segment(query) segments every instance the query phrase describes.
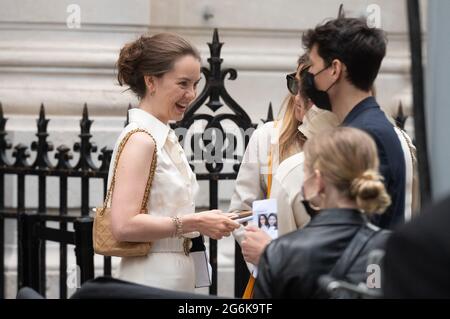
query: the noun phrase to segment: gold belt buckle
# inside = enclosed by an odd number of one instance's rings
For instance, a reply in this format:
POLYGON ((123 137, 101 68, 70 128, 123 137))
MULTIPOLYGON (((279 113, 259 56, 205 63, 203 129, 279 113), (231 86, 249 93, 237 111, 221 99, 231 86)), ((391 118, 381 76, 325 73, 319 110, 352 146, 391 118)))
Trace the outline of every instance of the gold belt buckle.
POLYGON ((190 238, 184 238, 183 245, 184 252, 186 256, 190 256, 189 255, 191 247, 191 245, 192 243, 190 238))

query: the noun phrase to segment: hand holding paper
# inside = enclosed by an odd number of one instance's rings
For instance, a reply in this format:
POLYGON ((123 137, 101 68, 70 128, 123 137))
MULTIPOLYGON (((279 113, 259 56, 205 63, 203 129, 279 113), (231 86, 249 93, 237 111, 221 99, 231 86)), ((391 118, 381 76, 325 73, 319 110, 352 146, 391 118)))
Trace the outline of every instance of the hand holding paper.
POLYGON ((272 240, 270 236, 264 231, 254 226, 248 226, 244 228, 246 229, 245 237, 241 244, 242 252, 245 260, 253 264, 254 265, 258 265, 261 256, 265 248, 272 240))

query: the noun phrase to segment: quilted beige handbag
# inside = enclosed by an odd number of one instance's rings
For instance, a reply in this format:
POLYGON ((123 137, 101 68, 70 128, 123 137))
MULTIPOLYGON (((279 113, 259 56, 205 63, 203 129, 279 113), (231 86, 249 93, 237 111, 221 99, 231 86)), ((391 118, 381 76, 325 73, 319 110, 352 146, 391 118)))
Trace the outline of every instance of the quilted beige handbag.
POLYGON ((147 213, 147 205, 151 187, 156 167, 157 157, 156 143, 152 135, 146 131, 138 128, 131 131, 124 137, 119 145, 115 161, 113 173, 110 186, 102 206, 95 209, 96 213, 93 228, 93 243, 95 253, 106 256, 128 257, 133 256, 144 256, 148 254, 151 247, 151 242, 120 242, 115 239, 112 233, 111 226, 111 208, 107 206, 112 195, 115 183, 115 179, 119 158, 124 147, 129 138, 136 132, 143 132, 149 135, 155 143, 155 149, 153 155, 152 162, 141 207, 141 213, 147 213))

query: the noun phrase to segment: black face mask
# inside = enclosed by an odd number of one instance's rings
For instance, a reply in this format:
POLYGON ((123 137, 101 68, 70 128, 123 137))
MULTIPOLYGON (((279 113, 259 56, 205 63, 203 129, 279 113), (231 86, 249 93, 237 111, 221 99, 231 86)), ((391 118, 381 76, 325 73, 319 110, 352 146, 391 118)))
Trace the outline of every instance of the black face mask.
POLYGON ((303 185, 301 189, 301 197, 305 199, 301 200, 302 204, 303 204, 308 215, 312 218, 319 212, 319 210, 315 208, 310 204, 310 200, 306 200, 305 198, 304 191, 303 185))
POLYGON ((327 91, 337 82, 335 82, 325 91, 318 90, 315 84, 315 77, 322 72, 332 65, 326 67, 317 73, 313 74, 309 72, 309 68, 304 69, 301 73, 301 77, 302 85, 304 91, 307 96, 318 108, 329 111, 332 111, 332 106, 327 91))
POLYGON ((305 208, 306 212, 311 218, 312 219, 318 212, 319 211, 312 207, 309 201, 310 200, 303 200, 301 201, 305 208))

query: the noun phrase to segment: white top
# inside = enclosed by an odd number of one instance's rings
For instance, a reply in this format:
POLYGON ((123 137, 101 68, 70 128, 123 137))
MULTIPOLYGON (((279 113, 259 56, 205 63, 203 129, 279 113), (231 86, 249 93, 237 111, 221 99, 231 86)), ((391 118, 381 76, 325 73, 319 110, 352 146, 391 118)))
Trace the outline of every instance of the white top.
MULTIPOLYGON (((153 216, 180 216, 196 212, 194 200, 198 187, 195 175, 188 164, 185 154, 179 143, 173 130, 153 116, 145 111, 136 108, 128 111, 130 123, 123 130, 116 143, 112 158, 115 159, 118 146, 126 133, 136 128, 146 129, 155 138, 157 153, 157 164, 149 198, 148 213, 153 216)), ((184 256, 183 239, 175 238, 165 238, 153 242, 150 254, 145 257, 130 257, 122 258, 119 271, 119 278, 146 285, 168 289, 187 291, 194 291, 195 279, 194 271, 190 257, 184 256)), ((108 188, 112 174, 113 163, 111 163, 109 173, 108 188)))
POLYGON ((405 213, 404 218, 406 222, 410 221, 413 217, 414 213, 417 213, 417 204, 419 197, 418 188, 416 184, 418 177, 416 176, 417 172, 414 171, 414 162, 416 149, 411 140, 409 136, 398 127, 394 127, 395 132, 396 132, 402 147, 403 152, 405 161, 405 213))
MULTIPOLYGON (((234 191, 231 198, 229 212, 245 210, 252 210, 252 201, 266 198, 268 179, 268 156, 272 147, 272 176, 275 176, 279 168, 284 162, 279 164, 279 136, 282 125, 281 120, 275 128, 275 122, 268 122, 258 128, 252 135, 247 146, 236 181, 234 191)), ((301 124, 298 129, 309 139, 316 134, 325 130, 333 128, 338 125, 338 119, 333 113, 319 109, 313 105, 306 113, 301 124)), ((301 188, 301 184, 291 184, 296 191, 301 188)), ((289 190, 290 185, 284 187, 289 190)))
POLYGON ((310 216, 307 214, 303 204, 302 205, 301 187, 303 183, 304 175, 303 171, 304 161, 304 153, 300 152, 286 159, 280 164, 276 173, 273 178, 271 197, 277 200, 278 216, 278 237, 296 230, 305 226, 310 221, 310 216))
POLYGON ((235 184, 235 187, 230 202, 229 212, 247 210, 252 210, 252 201, 264 199, 267 193, 268 177, 269 168, 268 155, 272 144, 272 174, 275 173, 278 167, 279 155, 278 148, 278 141, 279 127, 281 123, 275 128, 274 122, 269 122, 257 128, 251 136, 244 155, 235 184))
MULTIPOLYGON (((254 131, 247 146, 239 171, 235 184, 235 188, 231 197, 231 202, 228 212, 247 210, 252 210, 253 201, 264 199, 267 193, 268 177, 269 166, 268 159, 268 155, 272 146, 273 151, 272 156, 272 174, 275 172, 278 166, 279 157, 277 144, 280 124, 275 128, 274 122, 267 122, 254 131)), ((242 224, 239 228, 233 231, 233 236, 240 245, 245 236, 245 230, 242 224)), ((251 263, 246 263, 251 273, 256 269, 251 263)))
MULTIPOLYGON (((251 210, 253 201, 265 198, 267 192, 268 176, 268 157, 271 145, 273 150, 272 185, 270 197, 277 200, 278 225, 278 237, 304 226, 310 219, 303 206, 300 193, 303 180, 303 155, 295 154, 279 164, 279 147, 278 147, 281 122, 275 127, 274 122, 268 122, 256 130, 250 138, 235 184, 235 188, 230 203, 229 212, 244 210, 251 210)), ((308 138, 321 131, 338 126, 338 119, 333 113, 319 109, 314 106, 305 114, 303 122, 299 127, 300 131, 308 138)), ((240 245, 245 236, 245 228, 241 226, 232 233, 240 245)), ((254 266, 247 262, 250 272, 254 271, 254 266)))

